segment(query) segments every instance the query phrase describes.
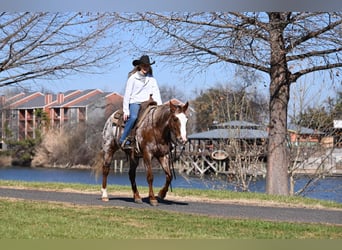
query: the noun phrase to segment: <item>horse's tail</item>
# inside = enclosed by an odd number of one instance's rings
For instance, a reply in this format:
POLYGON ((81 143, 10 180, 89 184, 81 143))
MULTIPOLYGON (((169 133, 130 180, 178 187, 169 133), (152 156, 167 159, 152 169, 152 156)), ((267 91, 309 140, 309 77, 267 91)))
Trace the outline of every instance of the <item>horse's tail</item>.
POLYGON ((98 179, 98 178, 102 170, 104 162, 104 154, 103 150, 99 150, 101 151, 97 154, 94 164, 92 166, 92 171, 94 174, 97 181, 98 179))

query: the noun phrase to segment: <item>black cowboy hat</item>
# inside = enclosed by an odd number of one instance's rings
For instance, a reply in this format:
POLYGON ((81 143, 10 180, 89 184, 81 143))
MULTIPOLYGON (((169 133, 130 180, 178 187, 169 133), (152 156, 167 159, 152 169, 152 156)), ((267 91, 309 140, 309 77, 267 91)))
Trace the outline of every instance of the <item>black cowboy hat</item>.
POLYGON ((155 62, 154 60, 151 64, 149 57, 150 56, 144 55, 139 58, 141 59, 135 60, 132 62, 133 66, 141 65, 143 64, 147 65, 151 65, 155 63, 155 62))

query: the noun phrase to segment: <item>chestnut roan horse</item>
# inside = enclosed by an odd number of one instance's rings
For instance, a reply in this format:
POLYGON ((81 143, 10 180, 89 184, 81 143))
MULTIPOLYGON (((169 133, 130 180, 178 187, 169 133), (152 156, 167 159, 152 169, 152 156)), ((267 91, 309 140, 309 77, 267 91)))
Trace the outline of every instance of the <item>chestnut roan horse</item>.
MULTIPOLYGON (((173 177, 170 164, 170 156, 172 148, 178 143, 186 143, 187 139, 186 130, 188 102, 184 105, 175 105, 171 101, 167 104, 159 105, 154 105, 147 108, 142 118, 138 122, 135 132, 135 150, 132 152, 126 152, 129 157, 130 164, 129 171, 129 177, 133 193, 133 198, 136 203, 143 203, 139 194, 136 183, 136 170, 139 162, 139 158, 143 158, 149 190, 149 201, 152 206, 158 205, 158 201, 154 194, 153 189, 152 159, 156 158, 159 162, 166 175, 166 180, 164 185, 158 194, 158 199, 164 199, 167 193, 173 177), (138 154, 134 152, 138 150, 138 154)), ((115 152, 120 149, 119 141, 121 130, 113 121, 114 112, 106 121, 103 131, 103 140, 100 164, 97 162, 97 169, 102 167, 102 201, 108 201, 107 184, 107 177, 109 173, 111 163, 115 152)))

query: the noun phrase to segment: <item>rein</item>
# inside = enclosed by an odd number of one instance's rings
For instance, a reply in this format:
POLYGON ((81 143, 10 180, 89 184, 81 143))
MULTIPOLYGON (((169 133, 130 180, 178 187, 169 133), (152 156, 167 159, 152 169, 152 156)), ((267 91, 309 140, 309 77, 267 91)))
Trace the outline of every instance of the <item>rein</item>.
MULTIPOLYGON (((176 181, 176 174, 174 166, 174 161, 179 159, 185 148, 184 146, 177 157, 177 142, 173 140, 172 141, 171 130, 170 131, 170 140, 168 143, 169 156, 170 156, 168 160, 169 162, 169 168, 176 181), (174 154, 173 151, 173 147, 174 149, 174 154)), ((152 112, 152 126, 154 123, 154 114, 156 110, 157 109, 153 109, 152 112)), ((172 191, 172 182, 171 180, 170 187, 171 193, 172 191)), ((159 144, 157 143, 156 145, 159 150, 160 150, 159 144)), ((156 139, 156 135, 154 131, 154 136, 156 139)))

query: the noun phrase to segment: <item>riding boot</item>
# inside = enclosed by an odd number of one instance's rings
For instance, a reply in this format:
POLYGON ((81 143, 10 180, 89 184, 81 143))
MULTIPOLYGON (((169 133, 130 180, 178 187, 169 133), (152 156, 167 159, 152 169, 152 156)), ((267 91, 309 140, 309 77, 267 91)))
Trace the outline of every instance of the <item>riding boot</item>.
POLYGON ((130 150, 132 149, 132 145, 131 141, 129 137, 127 137, 122 143, 120 146, 121 146, 121 149, 125 151, 126 150, 130 150))

